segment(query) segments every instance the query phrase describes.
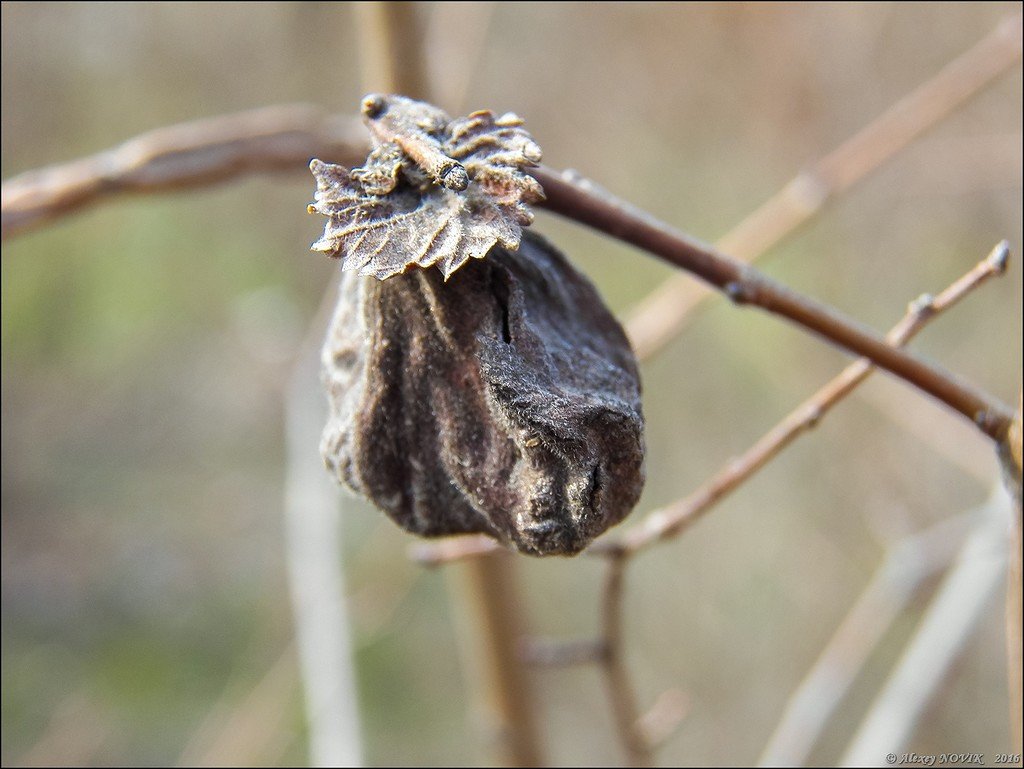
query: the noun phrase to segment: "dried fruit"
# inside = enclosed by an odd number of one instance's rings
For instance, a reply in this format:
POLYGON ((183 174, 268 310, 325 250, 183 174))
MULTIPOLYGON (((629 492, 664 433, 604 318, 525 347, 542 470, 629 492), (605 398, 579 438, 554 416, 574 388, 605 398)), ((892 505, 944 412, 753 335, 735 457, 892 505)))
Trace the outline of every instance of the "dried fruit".
POLYGON ((374 146, 363 167, 351 170, 314 159, 310 167, 317 181, 315 200, 308 210, 328 216, 324 234, 311 248, 341 258, 343 268, 384 280, 413 266, 428 267, 436 264, 447 279, 470 259, 482 259, 496 243, 513 250, 518 247, 523 227, 533 220, 527 204, 544 199, 540 185, 523 170, 540 162, 541 149, 521 126, 523 121, 511 112, 497 118, 488 110, 453 120, 436 107, 400 96, 370 95, 363 100, 363 112, 374 146))
POLYGON ((331 413, 320 448, 328 468, 346 485, 367 497, 404 528, 425 537, 481 531, 532 555, 574 554, 632 510, 643 485, 643 431, 637 365, 627 339, 591 284, 542 238, 521 232, 533 219, 526 205, 544 197, 540 185, 523 170, 540 161, 541 153, 516 116, 482 111, 454 120, 433 106, 401 97, 372 95, 363 100, 363 113, 375 145, 363 167, 351 170, 314 160, 310 165, 318 183, 312 211, 328 216, 325 234, 312 248, 341 258, 344 271, 336 314, 322 355, 331 413))
POLYGON ((436 270, 416 270, 381 281, 351 273, 343 275, 338 305, 323 353, 323 368, 332 412, 320 446, 327 466, 344 483, 371 500, 402 527, 423 537, 482 531, 531 555, 574 554, 630 512, 643 485, 643 424, 636 362, 624 333, 589 282, 541 237, 526 233, 518 253, 496 245, 484 260, 470 263, 445 283, 436 270))

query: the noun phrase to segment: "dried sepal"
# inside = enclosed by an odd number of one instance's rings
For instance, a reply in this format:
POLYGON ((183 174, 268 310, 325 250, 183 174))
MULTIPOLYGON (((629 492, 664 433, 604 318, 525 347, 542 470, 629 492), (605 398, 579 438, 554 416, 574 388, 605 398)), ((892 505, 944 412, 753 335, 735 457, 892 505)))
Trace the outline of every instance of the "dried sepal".
POLYGON ((479 531, 533 555, 574 554, 632 510, 643 485, 643 423, 636 361, 623 331, 605 307, 593 286, 542 238, 527 233, 517 253, 496 246, 485 260, 468 265, 446 283, 436 271, 416 270, 383 282, 349 273, 342 277, 338 307, 322 356, 331 414, 320 446, 326 465, 343 483, 371 500, 402 527, 424 537, 479 531))
POLYGON ((495 244, 514 250, 519 246, 523 227, 533 222, 528 205, 544 198, 541 186, 524 170, 539 163, 542 151, 522 126, 522 120, 510 113, 497 118, 487 110, 454 120, 436 107, 400 96, 372 95, 363 100, 363 113, 374 147, 363 166, 352 170, 314 159, 309 166, 318 184, 310 210, 327 216, 324 234, 311 248, 341 259, 343 268, 383 280, 414 266, 438 266, 446 279, 470 259, 482 259, 495 244))

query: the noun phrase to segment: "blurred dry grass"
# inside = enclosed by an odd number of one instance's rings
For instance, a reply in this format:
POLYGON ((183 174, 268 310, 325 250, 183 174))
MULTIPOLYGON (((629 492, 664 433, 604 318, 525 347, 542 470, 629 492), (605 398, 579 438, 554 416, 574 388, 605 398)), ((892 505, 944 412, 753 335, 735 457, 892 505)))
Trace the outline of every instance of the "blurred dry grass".
MULTIPOLYGON (((170 197, 119 201, 3 246, 2 763, 303 762, 305 753, 280 542, 282 390, 297 345, 333 268, 305 251, 320 225, 303 210, 313 186, 301 171, 170 197), (225 742, 242 718, 261 739, 240 748, 225 742)), ((426 45, 456 110, 486 107, 523 114, 553 167, 575 167, 612 191, 701 238, 713 240, 809 162, 833 147, 982 36, 1019 4, 830 5, 506 4, 484 11, 455 3, 423 7, 435 19, 426 45), (464 25, 488 23, 477 57, 464 25)), ((689 716, 661 755, 665 764, 734 764, 753 760, 774 727, 782 704, 878 564, 884 540, 962 511, 982 500, 996 471, 983 440, 952 416, 881 376, 682 540, 644 556, 628 582, 629 656, 645 703, 670 684, 689 694, 689 716)), ((159 125, 266 104, 306 100, 353 112, 361 94, 351 7, 325 4, 2 4, 2 175, 77 157, 159 125)), ((883 329, 911 298, 942 287, 1004 237, 1021 253, 1021 72, 1016 70, 846 197, 763 263, 768 272, 883 329)), ((345 545, 369 758, 374 765, 478 761, 480 744, 468 717, 442 579, 407 563, 405 536, 368 509, 347 516, 345 545)), ((841 355, 770 319, 717 303, 644 371, 649 450, 646 510, 694 487, 839 367, 841 355)), ((1007 750, 1001 608, 996 604, 932 706, 911 747, 919 752, 1007 750)), ((923 335, 915 347, 1012 402, 1021 383, 1021 272, 1016 262, 1009 278, 989 286, 923 335)), ((606 703, 594 671, 579 669, 538 676, 546 737, 555 764, 599 764, 617 760, 606 703)), ((584 636, 595 629, 599 563, 582 560, 523 562, 531 626, 543 635, 584 636)), ((614 309, 625 312, 670 269, 546 214, 536 224, 593 276, 614 309)), ((928 597, 925 592, 866 671, 814 760, 833 761, 928 597)))

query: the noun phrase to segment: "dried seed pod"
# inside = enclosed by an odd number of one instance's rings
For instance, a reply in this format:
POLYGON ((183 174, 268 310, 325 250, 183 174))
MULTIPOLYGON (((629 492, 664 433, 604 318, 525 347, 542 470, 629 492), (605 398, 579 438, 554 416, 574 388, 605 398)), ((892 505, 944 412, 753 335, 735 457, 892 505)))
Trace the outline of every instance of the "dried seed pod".
POLYGON ((367 497, 405 529, 425 537, 481 531, 532 555, 574 554, 632 510, 643 485, 643 424, 636 362, 625 335, 588 280, 542 237, 525 233, 518 253, 494 246, 485 260, 471 263, 446 282, 434 270, 413 270, 382 282, 348 272, 343 276, 338 307, 323 353, 324 375, 332 411, 320 448, 328 467, 346 485, 367 497))

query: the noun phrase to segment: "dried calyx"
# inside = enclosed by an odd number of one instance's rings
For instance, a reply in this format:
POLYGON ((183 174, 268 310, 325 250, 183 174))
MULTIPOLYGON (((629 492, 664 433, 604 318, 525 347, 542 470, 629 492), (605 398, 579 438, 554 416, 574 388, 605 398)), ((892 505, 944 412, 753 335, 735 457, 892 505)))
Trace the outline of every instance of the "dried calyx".
POLYGON ((314 210, 330 216, 325 236, 313 247, 341 257, 345 268, 336 311, 322 356, 331 413, 320 448, 328 469, 347 486, 368 498, 402 527, 422 536, 483 532, 529 555, 574 554, 630 512, 642 489, 644 446, 638 370, 629 342, 589 281, 542 237, 520 231, 531 218, 523 203, 541 198, 539 186, 521 169, 539 160, 541 152, 513 115, 496 119, 488 111, 453 120, 431 106, 392 95, 364 99, 363 111, 376 145, 364 167, 352 171, 313 161, 318 187, 314 210))
POLYGON ((524 170, 540 163, 541 149, 521 126, 523 121, 511 112, 496 118, 491 111, 479 111, 455 120, 429 104, 394 95, 371 95, 364 99, 362 113, 374 146, 363 167, 351 170, 314 159, 310 167, 318 183, 311 210, 329 217, 323 237, 311 247, 342 260, 343 269, 384 279, 413 267, 437 266, 447 279, 471 258, 482 259, 496 243, 513 250, 519 246, 522 228, 533 221, 527 206, 544 198, 540 185, 524 170))

